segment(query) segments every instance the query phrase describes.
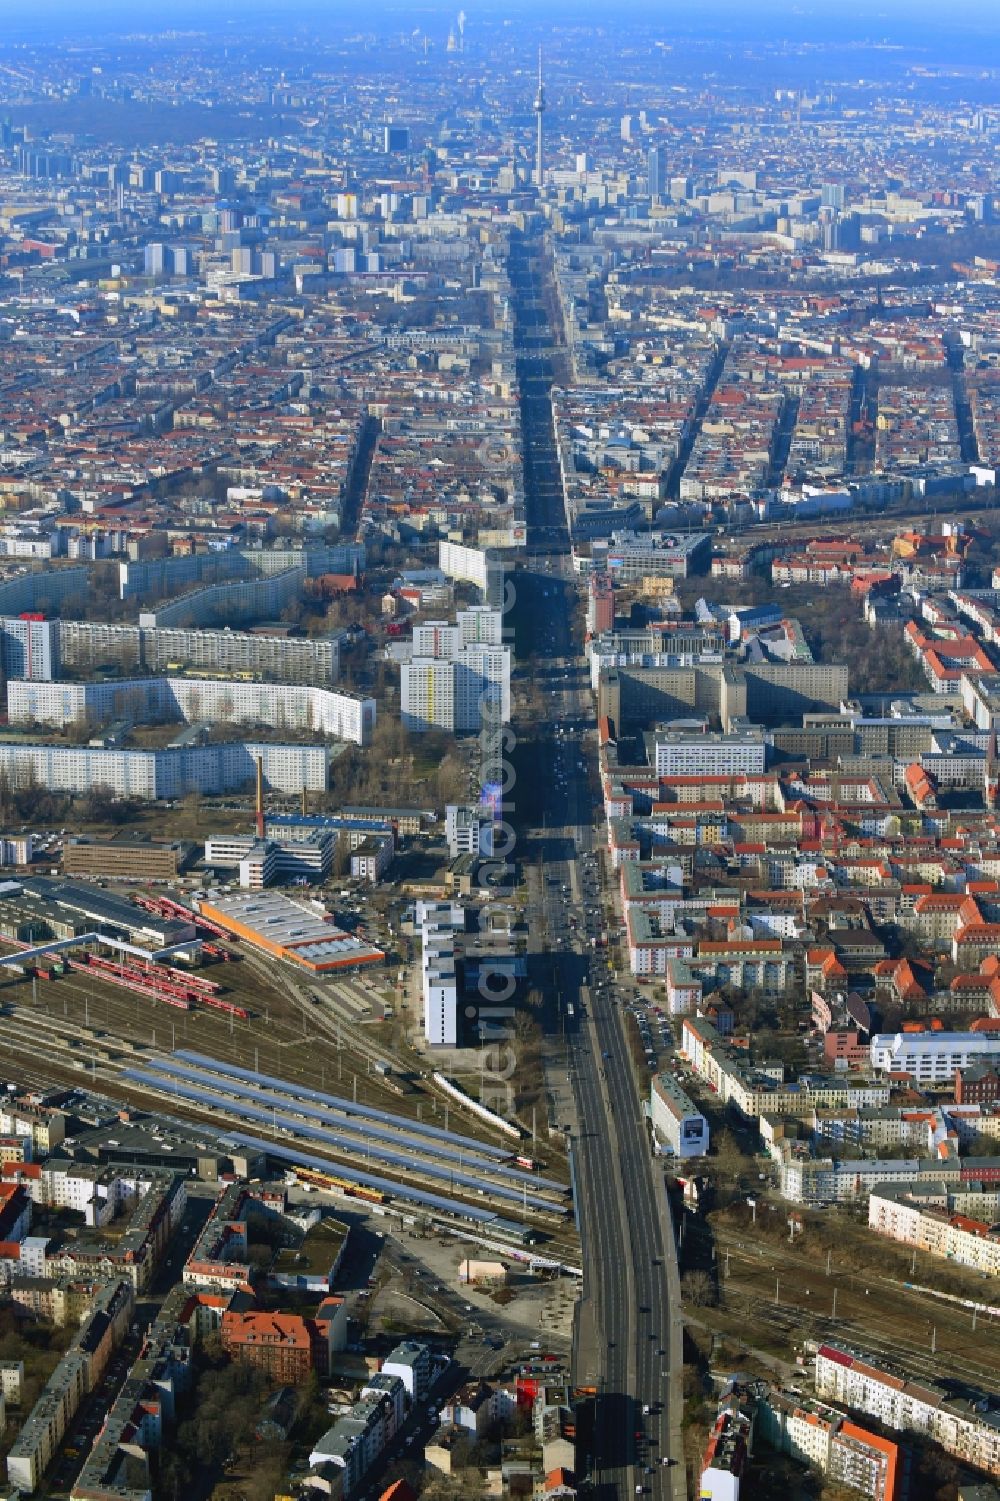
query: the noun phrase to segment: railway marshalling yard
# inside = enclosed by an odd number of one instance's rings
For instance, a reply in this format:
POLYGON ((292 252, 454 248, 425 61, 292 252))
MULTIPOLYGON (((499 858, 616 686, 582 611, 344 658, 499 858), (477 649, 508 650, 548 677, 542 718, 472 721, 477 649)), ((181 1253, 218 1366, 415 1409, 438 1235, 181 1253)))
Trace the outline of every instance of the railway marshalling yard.
POLYGON ((392 1213, 464 1229, 478 1241, 530 1239, 537 1256, 577 1269, 580 1263, 565 1151, 560 1143, 544 1140, 537 1169, 519 1167, 514 1156, 535 1157, 529 1132, 521 1144, 448 1096, 432 1081, 426 1060, 385 1039, 388 1027, 361 1020, 363 998, 378 989, 377 979, 322 981, 241 947, 225 945, 231 961, 198 966, 191 973, 216 982, 219 998, 247 1015, 222 1012, 194 1002, 187 1011, 128 991, 93 969, 74 968, 48 981, 10 973, 0 978, 0 1050, 11 1078, 33 1088, 81 1087, 120 1105, 193 1123, 224 1141, 265 1146, 275 1166, 301 1164, 346 1180, 377 1184, 376 1193, 392 1213))

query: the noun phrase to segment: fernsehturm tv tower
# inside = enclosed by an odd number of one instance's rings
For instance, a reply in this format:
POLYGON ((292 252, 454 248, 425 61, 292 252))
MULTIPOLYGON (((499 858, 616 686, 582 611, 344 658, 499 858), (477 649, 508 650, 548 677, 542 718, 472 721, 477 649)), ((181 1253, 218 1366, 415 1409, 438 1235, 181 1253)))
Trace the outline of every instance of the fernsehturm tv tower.
POLYGON ((546 107, 545 93, 542 77, 542 64, 541 49, 539 46, 538 59, 538 84, 533 106, 536 117, 536 150, 535 183, 540 192, 543 186, 543 117, 546 107))

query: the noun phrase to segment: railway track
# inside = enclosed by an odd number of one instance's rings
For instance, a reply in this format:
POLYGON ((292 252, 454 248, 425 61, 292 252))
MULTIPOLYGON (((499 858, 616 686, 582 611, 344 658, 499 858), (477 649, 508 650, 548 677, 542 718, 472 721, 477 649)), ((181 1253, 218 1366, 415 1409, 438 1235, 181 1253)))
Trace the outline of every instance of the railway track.
MULTIPOLYGON (((193 1046, 225 1062, 252 1067, 281 1055, 283 1073, 293 1080, 317 1088, 336 1085, 357 1091, 358 1100, 392 1109, 407 1109, 417 1118, 456 1116, 460 1105, 422 1080, 408 1095, 377 1071, 376 1065, 387 1060, 385 1052, 359 1034, 359 1027, 329 1016, 319 1004, 313 1005, 290 977, 287 991, 288 1005, 279 1014, 260 1004, 246 1020, 205 1010, 177 1011, 103 983, 98 972, 74 971, 53 981, 37 981, 32 1002, 31 980, 10 980, 0 993, 14 1012, 32 1021, 43 1016, 61 1019, 74 1039, 88 1026, 108 1034, 102 1045, 141 1055, 147 1049, 193 1046)), ((462 1113, 467 1134, 483 1141, 496 1141, 496 1134, 471 1111, 462 1113)), ((239 968, 260 969, 269 994, 274 995, 275 973, 256 958, 250 965, 245 955, 239 968)), ((63 1076, 49 1078, 36 1066, 35 1073, 38 1088, 65 1083, 63 1076)), ((101 1054, 87 1056, 90 1065, 107 1061, 101 1054)))
MULTIPOLYGON (((54 1086, 76 1088, 85 1083, 108 1098, 124 1097, 132 1108, 159 1115, 167 1113, 188 1124, 205 1127, 212 1135, 242 1137, 246 1123, 241 1114, 213 1108, 200 1108, 188 1101, 176 1100, 169 1090, 158 1091, 143 1084, 124 1081, 120 1064, 96 1063, 90 1072, 86 1063, 58 1060, 48 1061, 43 1074, 28 1061, 37 1061, 38 1038, 34 1034, 8 1029, 0 1038, 14 1065, 9 1072, 15 1073, 18 1082, 39 1089, 50 1089, 54 1086)), ((531 1211, 522 1223, 544 1238, 544 1256, 572 1265, 579 1262, 579 1245, 565 1232, 553 1234, 555 1226, 552 1216, 531 1211)), ((294 1159, 309 1159, 317 1149, 315 1143, 300 1142, 282 1130, 272 1143, 294 1159)), ((346 1165, 357 1171, 358 1153, 323 1154, 322 1165, 334 1175, 346 1165)), ((481 1215, 487 1204, 495 1215, 510 1214, 510 1205, 492 1204, 488 1195, 466 1194, 469 1209, 481 1215)), ((390 1204, 393 1188, 401 1192, 413 1183, 413 1173, 403 1183, 386 1182, 390 1204)), ((488 1240, 493 1233, 487 1217, 476 1232, 478 1238, 488 1240)), ((429 1179, 425 1186, 429 1192, 440 1192, 440 1184, 429 1179)), ((266 1137, 260 1142, 265 1151, 271 1143, 266 1137)), ((463 1202, 456 1193, 456 1205, 461 1210, 463 1202)), ((411 1212, 399 1206, 397 1212, 411 1212)))
POLYGON ((736 528, 725 528, 717 535, 720 543, 728 539, 744 539, 749 542, 774 536, 789 540, 799 539, 806 541, 830 535, 841 536, 848 532, 855 541, 862 537, 883 536, 891 529, 920 526, 933 517, 962 516, 993 512, 1000 507, 1000 492, 989 491, 990 499, 938 497, 936 505, 933 499, 917 507, 911 500, 897 507, 890 506, 876 511, 860 507, 827 520, 819 519, 807 522, 779 521, 752 523, 736 528))
MULTIPOLYGON (((225 1061, 253 1065, 257 1056, 277 1051, 302 1051, 302 1062, 287 1062, 286 1070, 308 1082, 318 1084, 337 1073, 351 1081, 356 1076, 361 1095, 374 1097, 375 1103, 399 1103, 397 1092, 374 1072, 369 1052, 362 1053, 346 1030, 338 1039, 337 1031, 317 1037, 304 1031, 294 1013, 271 1016, 260 1008, 245 1020, 207 1010, 177 1011, 102 983, 98 973, 91 979, 88 971, 75 971, 56 980, 37 983, 35 1002, 21 998, 31 995, 31 981, 17 980, 0 989, 0 996, 17 1013, 35 1016, 62 1017, 79 1033, 80 1025, 102 1028, 124 1048, 197 1046, 225 1061), (314 1044, 306 1053, 306 1043, 314 1044)), ((269 988, 273 988, 273 975, 268 976, 269 988)))
MULTIPOLYGON (((793 1335, 836 1338, 890 1359, 917 1379, 925 1377, 934 1329, 937 1362, 951 1374, 980 1386, 995 1386, 1000 1329, 996 1331, 981 1359, 973 1353, 976 1343, 971 1337, 971 1313, 957 1306, 952 1307, 912 1289, 903 1290, 895 1277, 833 1266, 828 1277, 821 1263, 765 1242, 752 1251, 720 1238, 716 1247, 721 1283, 728 1299, 742 1293, 759 1301, 753 1317, 793 1335), (925 1343, 914 1337, 917 1310, 928 1320, 925 1343), (885 1300, 905 1298, 906 1310, 886 1311, 885 1300), (728 1259, 729 1274, 720 1275, 728 1259), (808 1287, 808 1302, 802 1296, 808 1287)), ((977 1332, 981 1344, 990 1326, 981 1315, 977 1332)))
MULTIPOLYGON (((0 1045, 9 1061, 7 1069, 17 1082, 41 1090, 85 1085, 111 1100, 119 1100, 136 1109, 173 1116, 227 1134, 245 1133, 248 1123, 241 1101, 220 1099, 203 1108, 194 1100, 180 1099, 165 1080, 162 1088, 144 1078, 126 1078, 126 1070, 143 1067, 154 1042, 123 1040, 101 1025, 105 1008, 72 980, 65 978, 56 983, 75 995, 64 1016, 28 1003, 9 1009, 0 1019, 0 1045), (92 1025, 81 1028, 77 1019, 82 1003, 90 1008, 92 1025), (40 1051, 45 1053, 45 1064, 39 1065, 40 1051)), ((530 1175, 526 1174, 523 1193, 492 1184, 487 1176, 479 1188, 457 1181, 464 1171, 457 1165, 454 1178, 447 1167, 423 1173, 418 1164, 408 1164, 405 1172, 374 1160, 366 1164, 365 1141, 340 1143, 311 1140, 297 1132, 286 1111, 275 1121, 274 1142, 304 1153, 320 1153, 334 1173, 339 1165, 400 1178, 400 1188, 417 1182, 431 1193, 447 1192, 479 1211, 488 1205, 495 1214, 524 1223, 547 1241, 557 1234, 552 1252, 571 1264, 579 1261, 579 1248, 565 1224, 567 1208, 555 1192, 543 1203, 537 1193, 529 1194, 530 1175)), ((108 1002, 111 1015, 132 1005, 116 997, 108 1002)), ((246 1070, 245 1054, 234 1048, 230 1061, 246 1070)), ((366 1099, 361 1091, 359 1102, 382 1110, 382 1100, 366 1099)), ((267 1122, 257 1133, 268 1139, 267 1122)), ((55 983, 46 995, 55 994, 55 983)))

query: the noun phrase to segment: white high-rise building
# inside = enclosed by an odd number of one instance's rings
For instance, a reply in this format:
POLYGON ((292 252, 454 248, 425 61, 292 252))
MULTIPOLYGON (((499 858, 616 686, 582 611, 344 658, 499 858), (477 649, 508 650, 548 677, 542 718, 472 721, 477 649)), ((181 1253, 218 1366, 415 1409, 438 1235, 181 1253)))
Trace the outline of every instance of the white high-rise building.
POLYGON ((510 652, 506 647, 468 646, 455 664, 455 729, 460 731, 479 730, 484 722, 484 701, 488 701, 491 707, 491 718, 495 721, 498 715, 503 724, 510 720, 510 652))
POLYGON ((262 723, 277 729, 294 729, 368 745, 376 721, 375 700, 347 690, 292 684, 251 683, 210 679, 156 677, 82 683, 15 680, 8 681, 8 713, 11 723, 45 723, 60 726, 90 720, 105 723, 118 718, 130 718, 140 723, 165 717, 191 722, 206 720, 222 723, 262 723))
POLYGON ((456 935, 464 929, 464 911, 455 903, 417 902, 416 921, 421 936, 422 948, 421 965, 424 1032, 425 1040, 432 1046, 458 1046, 458 981, 456 961, 456 935))
POLYGON ((461 635, 462 645, 483 644, 498 646, 503 642, 503 615, 501 611, 484 605, 471 607, 457 613, 456 619, 461 635))
POLYGON ((453 732, 479 731, 484 722, 484 700, 495 706, 503 723, 510 719, 510 651, 505 647, 468 646, 453 661, 423 655, 401 665, 401 710, 404 727, 410 731, 422 732, 437 729, 453 732))
POLYGON ((459 625, 441 621, 432 621, 414 626, 412 636, 412 654, 414 658, 423 657, 445 660, 452 660, 457 656, 463 645, 461 629, 459 625))
POLYGON ((454 623, 443 621, 432 621, 414 625, 412 637, 412 655, 454 660, 470 645, 501 646, 503 639, 503 613, 487 606, 474 606, 458 612, 454 623))
POLYGON ((414 626, 410 659, 401 664, 401 710, 405 729, 418 732, 438 728, 454 732, 477 731, 483 726, 483 697, 496 705, 503 723, 510 719, 511 652, 503 644, 503 612, 486 606, 477 606, 457 612, 456 622, 433 621, 414 626))
POLYGON ((486 604, 499 609, 504 604, 504 570, 502 562, 489 551, 442 539, 439 544, 438 567, 450 578, 471 583, 480 589, 486 604))
POLYGON ((0 618, 0 656, 5 677, 9 679, 21 679, 39 681, 51 681, 58 671, 58 622, 44 619, 27 613, 21 616, 0 618))
POLYGON ((455 667, 453 662, 432 657, 415 657, 401 667, 401 714, 404 728, 409 731, 423 732, 436 729, 453 732, 455 728, 455 667))
POLYGON ((453 858, 465 854, 480 854, 481 831, 484 820, 480 809, 476 806, 460 804, 448 804, 445 813, 445 834, 449 852, 453 858))

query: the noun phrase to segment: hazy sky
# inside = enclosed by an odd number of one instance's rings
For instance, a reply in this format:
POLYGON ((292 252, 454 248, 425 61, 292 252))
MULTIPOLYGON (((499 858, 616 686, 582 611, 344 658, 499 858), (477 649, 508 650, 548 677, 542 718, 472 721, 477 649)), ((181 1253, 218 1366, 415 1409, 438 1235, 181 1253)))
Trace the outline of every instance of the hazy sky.
POLYGON ((724 24, 739 40, 885 41, 934 51, 940 61, 957 60, 1000 69, 1000 0, 955 0, 943 7, 938 0, 835 0, 711 0, 671 4, 666 0, 541 0, 457 0, 407 4, 405 0, 372 0, 363 7, 334 0, 296 0, 292 7, 280 0, 173 0, 169 7, 136 8, 133 0, 0 0, 4 28, 0 43, 99 34, 105 27, 109 35, 133 32, 154 33, 170 29, 222 30, 233 26, 251 38, 255 26, 299 29, 303 24, 334 35, 418 26, 433 34, 448 27, 461 7, 467 11, 467 37, 474 38, 477 20, 523 17, 530 27, 596 24, 627 33, 629 18, 689 37, 703 30, 715 36, 724 24))
MULTIPOLYGON (((828 18, 834 8, 840 17, 855 16, 870 24, 882 19, 919 26, 936 20, 946 27, 963 21, 992 23, 1000 46, 1000 28, 996 0, 954 0, 944 9, 938 0, 877 0, 877 4, 865 4, 863 0, 837 0, 836 7, 813 0, 789 5, 786 0, 699 0, 698 4, 663 5, 662 0, 631 0, 624 6, 617 0, 547 0, 541 5, 528 0, 473 0, 465 7, 471 24, 478 15, 496 17, 527 12, 539 20, 549 13, 554 19, 572 17, 581 22, 590 16, 603 22, 627 22, 630 15, 659 19, 666 27, 675 22, 686 29, 701 16, 731 14, 747 20, 754 18, 828 18)), ((256 15, 290 18, 289 8, 276 0, 174 0, 168 10, 138 11, 133 0, 8 0, 1 6, 5 20, 56 18, 94 24, 106 20, 117 25, 126 17, 135 29, 157 30, 176 25, 180 17, 207 22, 214 18, 249 18, 256 15)), ((340 6, 327 0, 298 0, 293 15, 323 16, 344 27, 376 23, 379 17, 420 19, 438 15, 444 21, 456 14, 461 5, 427 4, 408 5, 397 0, 374 0, 361 11, 352 4, 340 6)))

